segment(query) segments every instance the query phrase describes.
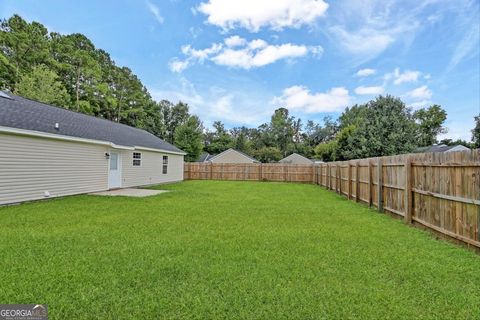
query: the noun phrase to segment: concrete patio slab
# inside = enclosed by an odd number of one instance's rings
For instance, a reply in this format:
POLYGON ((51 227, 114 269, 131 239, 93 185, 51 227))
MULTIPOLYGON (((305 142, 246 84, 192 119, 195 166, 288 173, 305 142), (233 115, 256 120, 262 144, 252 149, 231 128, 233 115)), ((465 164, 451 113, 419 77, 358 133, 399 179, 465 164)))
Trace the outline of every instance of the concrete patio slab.
POLYGON ((125 188, 123 189, 119 189, 99 192, 91 193, 91 195, 106 196, 116 196, 137 197, 146 197, 156 195, 170 191, 166 190, 155 190, 143 189, 129 188, 125 188))

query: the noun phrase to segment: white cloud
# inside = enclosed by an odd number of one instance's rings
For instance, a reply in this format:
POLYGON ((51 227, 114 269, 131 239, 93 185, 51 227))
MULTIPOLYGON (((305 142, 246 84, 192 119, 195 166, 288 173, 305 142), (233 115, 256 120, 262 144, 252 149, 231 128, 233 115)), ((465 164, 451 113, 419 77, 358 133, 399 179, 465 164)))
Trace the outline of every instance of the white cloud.
POLYGON ((235 125, 258 125, 265 121, 272 114, 274 107, 268 104, 269 98, 250 92, 245 93, 240 91, 215 87, 206 87, 199 90, 192 82, 181 76, 178 83, 163 84, 161 89, 149 86, 149 91, 154 99, 158 101, 166 99, 174 103, 181 101, 189 104, 192 113, 197 114, 207 126, 211 125, 213 121, 220 120, 235 125), (264 108, 258 109, 259 101, 264 108))
POLYGON ((204 60, 210 60, 216 64, 236 68, 248 69, 260 67, 277 62, 277 61, 287 59, 293 59, 305 56, 309 54, 313 56, 321 56, 323 49, 319 46, 309 46, 290 44, 272 45, 263 40, 259 39, 253 40, 249 42, 239 37, 234 36, 224 40, 226 46, 220 43, 214 43, 208 48, 199 50, 195 49, 188 45, 182 47, 182 52, 187 58, 182 61, 177 58, 173 58, 170 63, 170 69, 175 72, 181 72, 196 61, 203 63, 204 60))
POLYGON ((245 45, 246 41, 245 39, 238 36, 239 35, 235 35, 225 39, 224 41, 227 46, 230 47, 242 46, 245 45))
POLYGON ((452 30, 460 39, 456 44, 449 63, 446 70, 449 72, 465 59, 468 59, 479 55, 480 51, 480 35, 478 22, 480 19, 480 2, 475 0, 463 3, 457 8, 460 10, 459 15, 460 18, 456 25, 458 31, 452 30))
POLYGON ((381 86, 372 86, 368 87, 362 86, 360 86, 355 89, 355 93, 359 95, 376 95, 383 94, 384 92, 384 88, 381 86))
POLYGON ((253 50, 257 49, 261 49, 267 46, 268 44, 267 42, 261 39, 255 39, 257 40, 252 40, 248 45, 249 48, 253 50))
POLYGON ((408 103, 408 107, 412 108, 414 110, 419 110, 419 109, 427 107, 431 105, 432 103, 432 101, 428 100, 420 100, 422 101, 411 102, 413 103, 408 103))
POLYGON ((189 81, 181 76, 180 83, 176 84, 173 89, 158 89, 153 87, 149 87, 148 90, 151 94, 154 100, 159 101, 165 99, 170 101, 174 103, 181 101, 189 104, 192 110, 191 111, 195 113, 199 108, 201 106, 205 104, 205 100, 197 91, 194 85, 189 81))
POLYGON ((273 98, 272 103, 276 105, 284 106, 292 110, 296 110, 307 113, 314 113, 325 112, 340 111, 350 104, 350 98, 348 90, 343 87, 339 87, 333 88, 324 93, 311 93, 305 86, 293 86, 283 90, 282 96, 273 98))
POLYGON ((146 3, 149 10, 154 16, 157 21, 161 24, 164 22, 164 19, 160 13, 158 6, 149 1, 146 2, 146 3))
POLYGON ((372 75, 376 73, 376 70, 374 69, 368 68, 367 68, 359 70, 356 74, 356 76, 362 77, 366 77, 372 75))
POLYGON ((237 123, 248 124, 258 122, 259 118, 257 113, 252 113, 244 112, 234 107, 234 95, 224 95, 226 96, 221 96, 213 102, 211 108, 210 113, 215 115, 223 120, 233 121, 237 123))
POLYGON ((212 58, 212 59, 216 64, 247 69, 254 67, 261 67, 275 62, 282 59, 300 57, 306 55, 308 52, 308 48, 304 46, 300 46, 289 44, 285 44, 281 45, 269 45, 259 50, 242 49, 238 50, 226 49, 218 55, 212 58))
POLYGON ((173 58, 169 63, 169 69, 173 72, 179 73, 188 68, 189 64, 189 62, 185 60, 186 61, 182 61, 176 58, 173 58))
POLYGON ((446 139, 447 138, 455 140, 462 139, 467 141, 471 141, 471 130, 475 125, 473 117, 469 117, 460 121, 449 121, 447 117, 445 125, 449 131, 446 133, 438 135, 438 140, 446 139))
POLYGON ((393 36, 387 32, 383 33, 373 29, 365 28, 358 30, 354 32, 350 32, 339 26, 331 27, 330 30, 338 40, 340 45, 349 52, 356 55, 364 55, 373 58, 385 50, 394 40, 393 36))
POLYGON ((359 65, 376 57, 395 44, 402 43, 407 47, 411 44, 416 34, 426 22, 423 13, 429 9, 427 2, 411 1, 374 0, 357 1, 341 0, 336 0, 329 18, 326 22, 326 28, 327 34, 331 40, 350 56, 349 62, 355 65, 359 65))
POLYGON ((226 30, 242 27, 252 32, 257 32, 263 27, 269 27, 274 30, 281 30, 284 28, 298 28, 304 25, 309 25, 313 23, 320 17, 324 15, 328 8, 328 4, 322 0, 244 0, 240 1, 236 0, 209 0, 198 6, 197 10, 208 16, 207 23, 218 26, 226 30))
POLYGON ((215 54, 222 50, 223 46, 222 44, 213 43, 211 47, 205 49, 199 50, 194 49, 189 45, 182 46, 181 50, 183 54, 198 60, 202 62, 206 59, 213 54, 215 54))
POLYGON ((393 83, 397 85, 404 83, 413 82, 417 82, 419 78, 422 74, 423 73, 419 71, 405 70, 404 72, 400 72, 400 68, 396 68, 392 73, 389 73, 385 74, 384 78, 386 81, 391 80, 393 80, 393 83))
POLYGON ((419 87, 407 93, 408 96, 415 99, 423 100, 427 100, 431 98, 432 97, 432 93, 428 86, 424 85, 424 86, 419 87))
POLYGON ((471 56, 478 55, 480 44, 480 33, 478 29, 478 20, 477 25, 472 27, 468 30, 465 31, 465 35, 460 41, 457 45, 452 56, 448 66, 447 70, 451 70, 455 67, 465 58, 471 56))

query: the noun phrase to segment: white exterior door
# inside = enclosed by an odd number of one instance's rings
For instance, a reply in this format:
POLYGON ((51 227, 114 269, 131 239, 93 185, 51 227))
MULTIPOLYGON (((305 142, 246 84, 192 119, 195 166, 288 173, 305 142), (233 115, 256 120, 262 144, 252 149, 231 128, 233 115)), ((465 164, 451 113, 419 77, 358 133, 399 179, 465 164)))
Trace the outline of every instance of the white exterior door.
POLYGON ((121 158, 119 153, 117 152, 112 151, 111 153, 110 151, 109 170, 109 189, 120 188, 121 186, 121 158))

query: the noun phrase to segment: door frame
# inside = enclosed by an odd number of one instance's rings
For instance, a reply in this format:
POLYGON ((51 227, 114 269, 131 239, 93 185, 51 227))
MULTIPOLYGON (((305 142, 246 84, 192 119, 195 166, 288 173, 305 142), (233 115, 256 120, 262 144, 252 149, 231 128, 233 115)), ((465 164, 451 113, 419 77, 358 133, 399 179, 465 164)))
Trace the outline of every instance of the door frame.
POLYGON ((117 189, 122 187, 122 155, 120 151, 116 150, 109 150, 110 156, 108 160, 108 189, 117 189), (110 177, 110 173, 111 157, 112 153, 118 154, 117 155, 117 169, 119 177, 119 185, 117 186, 112 186, 111 180, 110 177))

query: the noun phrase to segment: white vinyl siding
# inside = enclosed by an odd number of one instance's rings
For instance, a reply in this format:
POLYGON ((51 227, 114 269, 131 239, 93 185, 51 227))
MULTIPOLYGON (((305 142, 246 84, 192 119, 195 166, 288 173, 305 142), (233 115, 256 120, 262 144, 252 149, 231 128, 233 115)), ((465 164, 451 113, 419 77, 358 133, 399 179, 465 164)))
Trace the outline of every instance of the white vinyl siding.
POLYGON ((109 151, 105 146, 76 142, 70 142, 51 139, 12 135, 0 133, 0 204, 12 203, 30 200, 44 199, 46 190, 53 197, 92 192, 108 189, 108 161, 104 154, 109 151))
MULTIPOLYGON (((132 161, 128 161, 122 168, 122 187, 127 187, 149 185, 169 182, 182 181, 183 179, 183 155, 177 155, 146 151, 142 151, 141 166, 133 166, 132 161), (168 156, 168 167, 167 174, 163 174, 163 156, 168 156)), ((133 159, 133 151, 122 151, 122 157, 128 159, 133 159)))

